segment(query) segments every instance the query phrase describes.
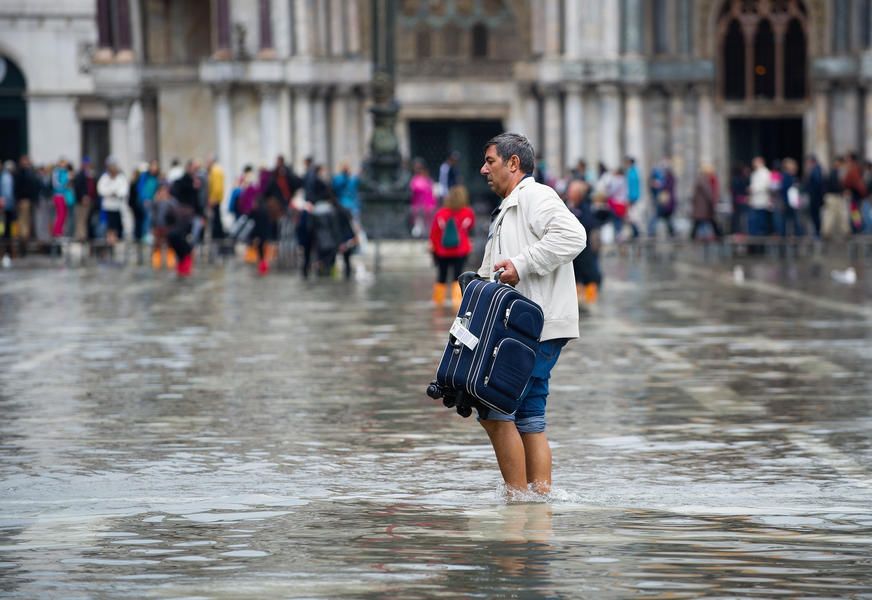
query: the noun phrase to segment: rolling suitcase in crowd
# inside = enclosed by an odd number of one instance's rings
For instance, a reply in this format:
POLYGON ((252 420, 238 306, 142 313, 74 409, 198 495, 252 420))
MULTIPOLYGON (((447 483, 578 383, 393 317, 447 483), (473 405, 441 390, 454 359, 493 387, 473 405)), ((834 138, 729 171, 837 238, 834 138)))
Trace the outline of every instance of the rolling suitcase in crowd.
POLYGON ((500 274, 495 274, 495 281, 482 280, 475 273, 467 272, 459 278, 463 294, 458 314, 450 330, 449 340, 437 371, 436 380, 429 385, 426 393, 433 399, 442 398, 444 406, 455 409, 463 417, 471 416, 472 408, 477 408, 481 417, 486 418, 490 410, 511 416, 516 411, 527 389, 534 366, 544 321, 543 309, 510 286, 497 282, 500 274))

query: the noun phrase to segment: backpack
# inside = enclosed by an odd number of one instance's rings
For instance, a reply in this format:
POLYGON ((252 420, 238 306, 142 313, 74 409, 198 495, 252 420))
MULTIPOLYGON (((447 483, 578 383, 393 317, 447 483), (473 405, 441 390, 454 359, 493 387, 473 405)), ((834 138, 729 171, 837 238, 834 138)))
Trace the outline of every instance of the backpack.
POLYGON ((441 246, 446 249, 454 249, 460 246, 460 238, 458 228, 455 220, 453 216, 449 216, 443 229, 441 241, 441 246))

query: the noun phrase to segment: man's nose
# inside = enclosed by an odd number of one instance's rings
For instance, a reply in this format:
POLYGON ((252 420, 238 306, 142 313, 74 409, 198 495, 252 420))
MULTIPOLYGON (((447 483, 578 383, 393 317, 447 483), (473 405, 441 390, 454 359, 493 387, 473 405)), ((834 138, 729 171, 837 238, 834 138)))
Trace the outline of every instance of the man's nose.
POLYGON ((485 175, 489 174, 488 173, 486 164, 485 164, 481 167, 480 172, 480 174, 485 175))

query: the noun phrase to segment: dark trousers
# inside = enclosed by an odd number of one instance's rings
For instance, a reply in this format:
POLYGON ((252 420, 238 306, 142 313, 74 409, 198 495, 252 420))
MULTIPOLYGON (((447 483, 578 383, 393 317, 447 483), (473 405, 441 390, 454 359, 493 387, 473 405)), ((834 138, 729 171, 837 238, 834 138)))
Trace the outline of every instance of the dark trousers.
POLYGON ((221 217, 220 205, 213 205, 211 208, 211 218, 212 222, 211 227, 211 236, 213 240, 219 240, 225 238, 225 233, 221 217))
POLYGON ((449 268, 453 271, 453 276, 452 281, 456 281, 463 272, 467 256, 448 258, 437 257, 435 257, 437 269, 437 283, 447 284, 449 268))
POLYGON ((573 266, 576 283, 584 285, 593 283, 600 287, 602 280, 602 275, 599 264, 599 257, 598 252, 594 251, 588 246, 573 260, 573 266))
POLYGON ((10 255, 10 258, 13 254, 12 235, 12 227, 16 220, 16 214, 14 210, 3 210, 4 224, 4 229, 2 250, 0 250, 0 257, 5 253, 10 255))
POLYGON ((721 234, 719 227, 714 219, 695 219, 693 225, 691 233, 691 240, 696 240, 699 230, 703 225, 708 224, 712 227, 715 237, 720 238, 721 234))

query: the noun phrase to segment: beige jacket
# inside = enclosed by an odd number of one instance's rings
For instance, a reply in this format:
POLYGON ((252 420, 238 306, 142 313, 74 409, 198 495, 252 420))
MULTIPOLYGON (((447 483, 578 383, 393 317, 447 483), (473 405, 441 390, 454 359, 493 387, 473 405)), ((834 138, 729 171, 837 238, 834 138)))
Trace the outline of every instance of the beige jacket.
POLYGON ((515 289, 538 304, 543 308, 545 320, 541 340, 579 337, 578 305, 572 261, 586 246, 586 232, 576 217, 571 213, 552 188, 538 183, 531 177, 527 177, 500 203, 500 211, 491 226, 482 264, 479 270, 479 276, 490 277, 495 263, 507 258, 511 260, 518 272, 520 280, 515 289))

